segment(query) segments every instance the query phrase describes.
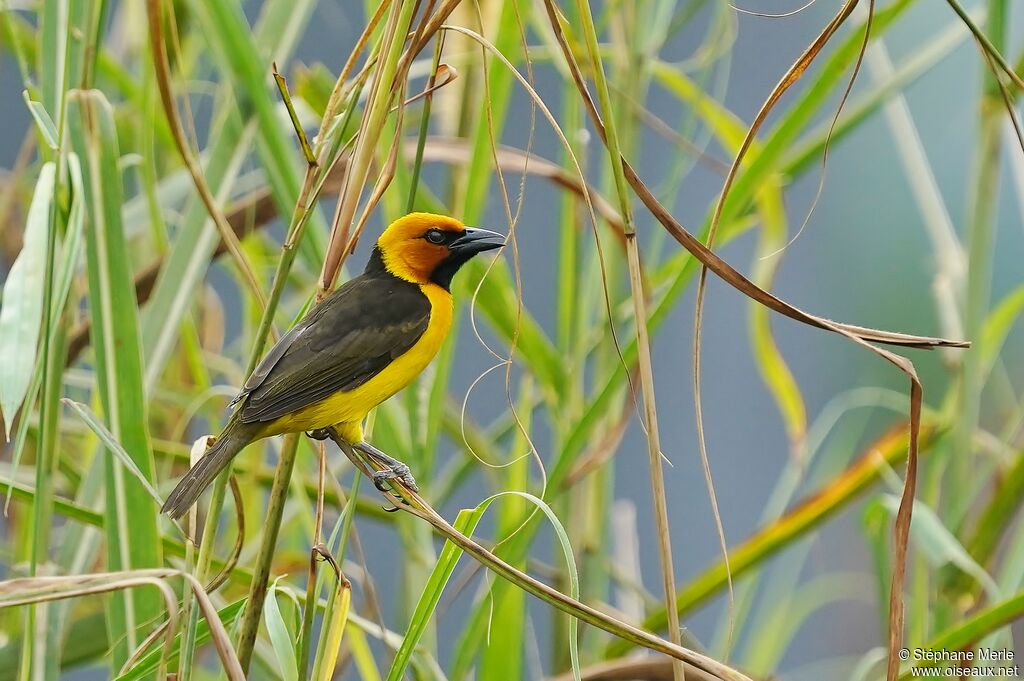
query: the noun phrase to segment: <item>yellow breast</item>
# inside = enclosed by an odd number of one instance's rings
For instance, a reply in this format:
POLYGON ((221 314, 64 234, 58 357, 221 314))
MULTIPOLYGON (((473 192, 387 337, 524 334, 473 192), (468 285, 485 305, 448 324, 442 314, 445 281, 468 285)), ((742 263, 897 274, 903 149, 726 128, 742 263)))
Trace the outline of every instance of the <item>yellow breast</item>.
POLYGON ((451 294, 443 288, 432 283, 419 286, 430 302, 431 311, 427 328, 415 344, 372 378, 354 390, 336 393, 320 401, 291 414, 282 417, 271 424, 265 435, 304 431, 336 426, 347 441, 356 442, 362 440, 362 422, 371 410, 411 383, 435 357, 451 327, 453 311, 451 294))

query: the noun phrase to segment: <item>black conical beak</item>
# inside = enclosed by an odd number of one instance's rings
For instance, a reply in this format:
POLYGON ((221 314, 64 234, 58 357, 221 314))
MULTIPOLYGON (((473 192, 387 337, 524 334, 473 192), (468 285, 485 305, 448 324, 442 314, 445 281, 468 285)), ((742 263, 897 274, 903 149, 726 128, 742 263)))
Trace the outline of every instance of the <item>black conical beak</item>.
POLYGON ((450 252, 470 257, 478 253, 503 247, 505 243, 505 235, 485 229, 466 227, 465 232, 448 245, 450 252))

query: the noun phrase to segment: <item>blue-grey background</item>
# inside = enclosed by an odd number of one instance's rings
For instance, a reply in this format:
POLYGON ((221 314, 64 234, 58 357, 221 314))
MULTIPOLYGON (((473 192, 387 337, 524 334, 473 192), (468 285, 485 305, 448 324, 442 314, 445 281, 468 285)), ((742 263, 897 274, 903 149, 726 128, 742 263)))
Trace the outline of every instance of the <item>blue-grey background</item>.
MULTIPOLYGON (((940 334, 931 288, 936 262, 885 119, 876 113, 853 134, 832 146, 821 199, 803 235, 787 250, 773 289, 781 297, 809 311, 853 323, 924 334, 940 334)), ((726 535, 733 545, 756 529, 770 491, 789 456, 789 445, 779 414, 758 375, 747 337, 748 304, 740 294, 711 278, 704 329, 704 411, 707 439, 726 535)), ((663 449, 673 464, 666 472, 677 576, 682 581, 719 558, 718 542, 697 454, 690 386, 693 294, 687 295, 653 341, 663 449)), ((905 95, 947 209, 963 238, 978 119, 977 99, 982 63, 974 44, 965 39, 952 54, 907 89, 905 95)), ((793 680, 832 677, 814 662, 845 656, 855 658, 883 642, 882 619, 860 526, 860 503, 829 521, 812 545, 802 580, 830 571, 863 574, 864 597, 820 612, 806 623, 782 666, 793 680)), ((725 105, 748 123, 780 75, 829 19, 839 3, 825 0, 786 20, 739 16, 725 105)), ((906 379, 885 362, 838 338, 777 317, 773 321, 777 344, 793 370, 812 420, 832 397, 855 388, 878 385, 905 392, 906 379)), ((541 181, 530 180, 518 233, 522 259, 525 305, 547 328, 552 330, 555 250, 544 243, 553 236, 558 195, 541 181)), ((659 594, 660 575, 654 534, 645 443, 634 423, 616 456, 615 496, 636 504, 644 584, 659 594)), ((1021 217, 1021 187, 1004 162, 993 265, 992 300, 997 300, 1020 282, 1024 235, 1021 217)), ((325 2, 317 11, 295 58, 308 63, 321 60, 336 70, 362 26, 363 14, 350 3, 325 2)), ((919 2, 888 33, 884 41, 897 67, 957 20, 944 2, 919 2)), ((6 54, 0 64, 0 166, 10 169, 28 122, 16 65, 6 54)), ((366 523, 360 529, 390 625, 401 625, 387 614, 397 595, 389 592, 397 564, 396 541, 383 526, 366 523)), ((721 177, 698 166, 688 177, 673 207, 678 217, 691 229, 700 224, 721 186, 721 177)), ((454 380, 453 394, 460 395, 491 362, 467 329, 459 340, 465 362, 454 380)), ((818 169, 787 189, 786 201, 791 230, 800 225, 818 187, 818 169)), ((496 373, 476 389, 469 411, 483 419, 504 408, 504 380, 496 373)), ((648 132, 635 164, 653 185, 667 169, 663 140, 648 132)), ((926 398, 943 393, 948 379, 939 354, 910 351, 924 381, 926 398)), ((518 147, 526 144, 529 102, 517 91, 509 113, 505 142, 518 147)), ((678 34, 661 56, 667 60, 686 59, 704 36, 701 21, 678 34)), ((685 623, 700 638, 709 641, 725 601, 721 598, 685 623)), ((756 231, 726 246, 722 252, 740 271, 750 271, 756 231)), ((677 100, 653 87, 646 104, 666 121, 678 121, 683 113, 677 100)), ((538 88, 555 112, 561 87, 544 65, 537 69, 538 88)), ((1010 342, 1003 359, 1018 390, 1024 385, 1019 371, 1024 345, 1010 342)), ((539 118, 534 149, 545 157, 558 147, 550 128, 539 118)), ((499 195, 494 187, 486 226, 507 229, 499 195)), ((445 611, 454 632, 474 590, 469 589, 445 611)), ((550 633, 546 609, 539 605, 532 609, 540 642, 550 633)), ((1019 48, 1024 38, 1024 12, 1014 11, 1011 45, 1019 48)), ((853 97, 872 91, 874 78, 870 69, 863 68, 853 97)), ((462 496, 441 509, 451 516, 461 506, 479 501, 470 489, 462 496)), ((750 7, 769 12, 793 9, 780 3, 752 2, 750 7)), ((870 437, 896 418, 872 419, 864 433, 870 437)), ((540 540, 538 556, 556 563, 561 557, 545 548, 554 542, 540 540)), ((638 209, 642 233, 648 234, 659 227, 638 209)), ((1021 153, 1006 136, 1003 154, 1021 153)), ((519 178, 509 176, 510 191, 514 192, 519 178)), ((727 158, 713 143, 708 152, 727 158)))

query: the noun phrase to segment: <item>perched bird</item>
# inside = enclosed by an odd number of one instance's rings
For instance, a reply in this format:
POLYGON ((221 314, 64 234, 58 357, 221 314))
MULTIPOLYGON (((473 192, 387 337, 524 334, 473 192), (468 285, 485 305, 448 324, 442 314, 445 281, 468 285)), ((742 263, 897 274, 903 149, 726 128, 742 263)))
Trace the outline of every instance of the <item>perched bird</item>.
POLYGON ((244 447, 256 440, 277 434, 306 431, 315 437, 326 438, 326 429, 334 426, 343 439, 388 468, 377 473, 376 484, 395 477, 416 488, 408 467, 364 442, 362 424, 369 411, 408 385, 433 359, 449 332, 453 313, 450 284, 455 273, 476 254, 503 246, 505 237, 492 231, 467 227, 452 217, 414 212, 393 222, 379 237, 363 274, 346 282, 320 302, 268 352, 230 405, 239 405, 215 442, 177 485, 161 509, 174 519, 182 515, 193 505, 201 493, 244 447))

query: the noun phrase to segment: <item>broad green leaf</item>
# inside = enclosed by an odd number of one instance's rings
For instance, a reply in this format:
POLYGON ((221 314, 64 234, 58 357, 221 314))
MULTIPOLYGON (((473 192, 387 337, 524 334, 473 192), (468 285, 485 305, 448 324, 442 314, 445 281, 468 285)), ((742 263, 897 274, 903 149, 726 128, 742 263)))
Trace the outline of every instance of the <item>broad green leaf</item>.
POLYGON ((0 308, 0 370, 0 409, 3 415, 7 438, 31 382, 37 359, 40 329, 43 314, 48 234, 51 227, 56 167, 53 162, 42 165, 26 221, 23 248, 12 266, 3 289, 3 299, 0 308))
POLYGON ((992 365, 999 354, 1014 324, 1024 311, 1024 284, 1013 290, 994 306, 984 323, 978 345, 983 354, 981 362, 986 374, 990 371, 992 365))
MULTIPOLYGON (((69 96, 68 122, 73 148, 83 164, 86 207, 86 256, 89 279, 89 307, 92 317, 92 342, 95 358, 97 391, 104 423, 137 467, 141 476, 152 483, 154 466, 147 425, 148 419, 142 380, 142 362, 138 317, 130 261, 121 218, 123 199, 119 149, 112 108, 99 91, 75 91, 69 96)), ((112 458, 107 462, 105 522, 107 537, 107 570, 123 570, 162 566, 161 545, 157 527, 157 508, 145 487, 112 458)), ((158 595, 147 589, 113 594, 109 598, 107 619, 113 646, 112 664, 120 666, 145 635, 142 625, 161 616, 164 607, 158 595)))
POLYGON ((56 324, 65 307, 77 269, 81 250, 86 211, 86 199, 84 195, 84 182, 80 160, 76 154, 70 153, 68 157, 68 167, 73 197, 67 221, 67 228, 60 246, 60 264, 57 270, 54 291, 54 298, 51 308, 52 312, 51 323, 56 324))
POLYGON ((296 645, 285 622, 277 600, 278 583, 282 577, 277 577, 268 590, 264 607, 264 618, 271 641, 277 663, 284 681, 297 681, 298 677, 295 654, 296 645))

